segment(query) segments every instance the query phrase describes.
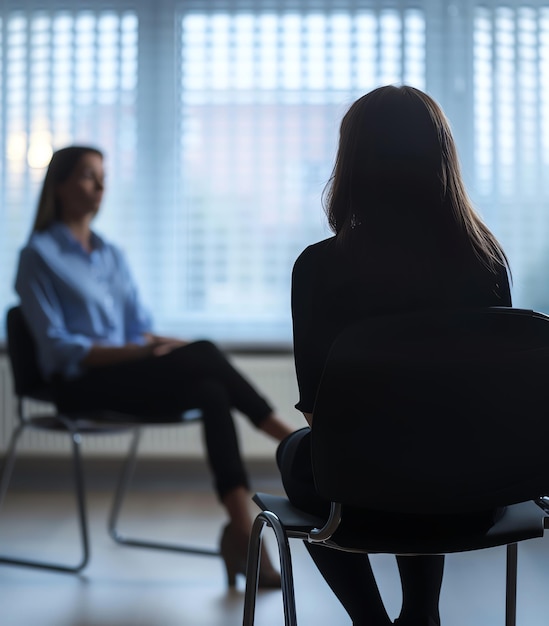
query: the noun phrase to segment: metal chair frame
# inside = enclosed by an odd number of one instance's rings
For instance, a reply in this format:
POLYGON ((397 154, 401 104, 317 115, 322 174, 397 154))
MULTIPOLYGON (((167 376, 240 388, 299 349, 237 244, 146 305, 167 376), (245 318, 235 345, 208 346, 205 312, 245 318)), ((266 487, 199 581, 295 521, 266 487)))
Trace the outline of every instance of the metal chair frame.
MULTIPOLYGON (((64 572, 77 573, 84 569, 89 562, 90 550, 85 481, 81 447, 83 437, 87 435, 110 435, 130 432, 130 444, 120 472, 108 519, 108 532, 112 539, 120 545, 178 552, 182 553, 209 556, 219 556, 219 549, 172 543, 134 537, 127 535, 119 529, 119 519, 125 499, 130 489, 137 461, 139 446, 144 428, 152 427, 156 424, 130 424, 122 423, 71 419, 62 414, 29 416, 23 411, 28 398, 18 399, 20 421, 13 433, 7 451, 0 484, 0 510, 9 488, 16 460, 18 445, 24 432, 31 429, 69 435, 71 443, 71 457, 81 554, 79 561, 75 565, 64 564, 0 555, 0 563, 33 567, 64 572)), ((182 424, 198 421, 197 417, 183 419, 182 424)))
POLYGON ((108 435, 129 433, 131 438, 128 450, 120 472, 108 519, 108 531, 113 540, 121 545, 208 556, 221 556, 218 549, 132 537, 119 530, 119 517, 134 475, 142 433, 145 428, 166 425, 184 425, 197 422, 201 419, 200 411, 194 410, 178 415, 159 416, 158 420, 148 422, 136 421, 133 416, 109 411, 86 411, 73 414, 32 412, 28 410, 29 403, 44 402, 52 403, 47 386, 35 391, 17 392, 17 411, 19 422, 12 434, 7 450, 0 483, 0 510, 5 499, 11 480, 16 460, 18 445, 23 434, 28 430, 37 430, 69 436, 71 443, 71 457, 81 554, 79 561, 75 565, 20 558, 14 556, 0 555, 0 563, 32 567, 71 573, 77 573, 85 568, 90 559, 90 546, 87 513, 85 480, 81 448, 82 438, 87 435, 108 435))
POLYGON ((537 407, 547 399, 546 377, 549 366, 549 317, 533 311, 499 307, 464 310, 421 311, 367 319, 345 329, 332 344, 317 391, 310 445, 314 486, 319 496, 332 504, 328 519, 312 516, 292 506, 286 497, 255 493, 254 500, 261 510, 254 521, 249 544, 243 626, 254 625, 261 541, 265 525, 273 529, 279 550, 285 626, 297 626, 294 587, 289 540, 295 538, 331 549, 367 554, 382 553, 409 557, 464 552, 506 545, 507 552, 505 626, 516 626, 518 542, 542 536, 549 525, 549 497, 543 497, 549 480, 543 457, 530 454, 534 444, 547 435, 537 407), (342 521, 342 502, 351 508, 384 512, 395 524, 365 530, 346 520, 342 521), (445 528, 443 519, 501 508, 503 514, 488 528, 449 523, 445 528), (459 423, 448 440, 441 442, 439 427, 442 411, 451 424, 459 423), (413 524, 406 532, 406 514, 427 516, 421 532, 413 524), (444 454, 445 460, 432 477, 430 462, 435 447, 444 454), (428 516, 439 516, 436 533, 428 531, 428 516), (464 481, 454 481, 455 471, 463 463, 464 481), (475 424, 474 446, 469 447, 471 424, 475 424), (482 399, 477 396, 479 380, 487 393, 482 399), (394 428, 402 428, 403 436, 399 439, 393 437, 394 428), (506 387, 496 403, 497 384, 506 387), (490 417, 497 416, 496 427, 490 417), (409 419, 401 420, 404 411, 409 419))
MULTIPOLYGON (((255 626, 255 611, 261 555, 262 534, 266 526, 272 528, 278 546, 281 574, 281 583, 285 626, 297 626, 297 616, 292 563, 289 539, 296 539, 324 546, 328 549, 335 549, 366 554, 375 553, 397 554, 411 558, 418 555, 450 553, 448 551, 422 552, 416 549, 408 553, 396 552, 392 550, 389 542, 386 550, 375 550, 355 549, 346 545, 341 547, 332 537, 342 521, 341 504, 332 502, 329 517, 326 521, 294 508, 285 497, 259 493, 254 495, 254 501, 263 509, 256 517, 253 524, 250 539, 247 566, 243 626, 255 626)), ((542 536, 544 529, 549 528, 549 516, 532 501, 510 506, 517 511, 530 509, 527 514, 530 518, 538 516, 540 521, 538 532, 532 532, 532 528, 519 530, 514 542, 488 542, 484 545, 471 546, 471 550, 483 549, 506 545, 506 587, 505 626, 516 626, 518 549, 518 541, 542 536)), ((451 550, 457 552, 463 550, 451 550)))

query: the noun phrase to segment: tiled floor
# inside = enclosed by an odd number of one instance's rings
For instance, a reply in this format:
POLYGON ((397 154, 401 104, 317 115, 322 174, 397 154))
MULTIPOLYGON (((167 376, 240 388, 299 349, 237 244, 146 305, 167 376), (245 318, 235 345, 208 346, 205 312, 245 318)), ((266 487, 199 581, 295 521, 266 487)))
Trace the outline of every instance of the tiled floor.
MULTIPOLYGON (((243 584, 234 592, 227 591, 222 563, 219 559, 120 547, 112 542, 105 530, 110 493, 101 484, 92 486, 89 496, 92 552, 91 562, 81 575, 68 575, 0 565, 0 625, 5 626, 239 626, 242 620, 243 584)), ((499 548, 488 551, 448 556, 441 605, 444 626, 504 626, 504 549, 499 548)), ((72 503, 63 486, 57 483, 54 492, 43 495, 36 490, 23 489, 13 492, 0 516, 0 552, 17 550, 32 554, 60 553, 68 559, 76 557, 74 549, 75 527, 71 512, 72 503)), ((145 486, 132 500, 124 521, 127 530, 152 531, 169 539, 193 539, 202 544, 215 544, 225 516, 205 483, 198 481, 194 488, 185 492, 175 490, 169 485, 154 491, 145 486)), ((522 543, 519 555, 518 626, 546 626, 549 622, 549 610, 544 602, 549 595, 549 542, 548 538, 522 543)), ((299 626, 350 626, 350 621, 315 570, 302 545, 292 542, 299 626)), ((397 616, 400 599, 398 576, 394 559, 388 556, 372 556, 374 567, 390 616, 397 616)), ((280 591, 261 592, 257 607, 256 626, 283 626, 283 618, 280 591)), ((279 490, 278 480, 264 475, 254 488, 279 490)), ((272 536, 265 535, 274 555, 272 536)))

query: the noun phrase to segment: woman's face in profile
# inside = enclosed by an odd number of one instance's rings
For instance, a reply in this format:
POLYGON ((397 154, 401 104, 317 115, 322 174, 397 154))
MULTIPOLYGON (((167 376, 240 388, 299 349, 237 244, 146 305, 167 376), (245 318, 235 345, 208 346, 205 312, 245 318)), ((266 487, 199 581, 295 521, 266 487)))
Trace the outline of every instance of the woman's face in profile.
POLYGON ((61 205, 61 219, 66 222, 86 217, 93 217, 98 211, 103 197, 105 176, 102 157, 94 153, 85 153, 79 160, 68 178, 57 186, 56 195, 61 205))

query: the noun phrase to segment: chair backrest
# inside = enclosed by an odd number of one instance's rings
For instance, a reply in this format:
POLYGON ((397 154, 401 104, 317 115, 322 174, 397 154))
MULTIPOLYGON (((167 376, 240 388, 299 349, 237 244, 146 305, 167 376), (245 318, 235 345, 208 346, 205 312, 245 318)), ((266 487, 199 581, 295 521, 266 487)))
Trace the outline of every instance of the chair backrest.
POLYGON ((40 397, 44 395, 41 390, 45 385, 39 369, 37 361, 35 344, 24 317, 20 306, 15 306, 8 310, 6 322, 8 352, 10 360, 16 394, 20 397, 25 396, 40 397))
POLYGON ((317 490, 329 500, 384 511, 440 514, 477 511, 531 499, 549 492, 549 468, 545 450, 549 435, 549 317, 531 311, 501 308, 477 310, 427 312, 368 319, 345 330, 334 343, 327 361, 314 408, 312 439, 313 468, 317 490))

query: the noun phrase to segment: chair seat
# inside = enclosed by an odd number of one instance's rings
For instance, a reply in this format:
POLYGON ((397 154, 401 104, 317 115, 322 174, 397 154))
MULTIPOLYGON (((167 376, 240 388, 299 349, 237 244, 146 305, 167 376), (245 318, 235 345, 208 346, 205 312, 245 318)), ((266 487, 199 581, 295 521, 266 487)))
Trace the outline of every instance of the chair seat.
POLYGON ((286 530, 303 531, 305 532, 314 527, 322 527, 326 520, 320 517, 309 514, 299 509, 295 508, 285 496, 278 496, 270 494, 258 492, 253 495, 252 499, 259 507, 262 511, 269 510, 275 513, 282 523, 286 530))
MULTIPOLYGON (((518 542, 541 537, 548 526, 549 501, 538 507, 539 496, 548 493, 549 478, 544 455, 537 452, 548 424, 540 410, 549 401, 549 316, 526 310, 487 307, 479 309, 418 310, 390 315, 368 316, 343 330, 333 342, 323 367, 313 409, 314 421, 309 443, 314 488, 326 504, 326 514, 320 509, 321 520, 293 508, 285 497, 257 494, 254 499, 262 510, 255 518, 250 538, 243 626, 254 626, 263 527, 270 526, 277 542, 280 558, 285 626, 298 626, 289 539, 305 540, 334 551, 394 554, 408 557, 465 552, 501 546, 506 546, 505 626, 516 626, 518 542)), ((293 466, 290 453, 287 466, 282 462, 282 477, 299 478, 293 474, 303 459, 293 466)))
MULTIPOLYGON (((71 419, 70 421, 76 431, 82 434, 113 434, 121 432, 126 432, 135 426, 135 424, 126 424, 115 422, 100 422, 92 420, 80 419, 71 419)), ((27 418, 26 423, 31 429, 59 432, 67 432, 68 429, 64 421, 55 416, 40 415, 27 418)))
POLYGON ((70 438, 72 470, 81 552, 79 561, 74 564, 30 559, 0 554, 0 563, 40 568, 48 570, 73 573, 80 572, 88 563, 90 553, 85 491, 84 469, 81 457, 81 444, 85 435, 116 435, 124 433, 129 437, 128 451, 122 465, 109 516, 108 531, 113 540, 121 545, 199 555, 219 556, 218 549, 129 536, 119 530, 119 517, 134 474, 142 433, 145 428, 189 424, 202 419, 202 412, 198 408, 166 414, 145 415, 107 410, 90 409, 70 411, 62 411, 56 406, 54 387, 43 380, 37 362, 34 341, 19 306, 9 309, 7 317, 7 345, 17 398, 19 423, 13 430, 0 477, 0 508, 8 490, 21 438, 26 430, 48 431, 70 438))
MULTIPOLYGON (((38 414, 25 417, 25 421, 28 426, 35 429, 53 431, 64 432, 68 430, 65 424, 69 423, 74 426, 74 429, 82 434, 110 434, 127 431, 141 426, 150 425, 150 421, 144 420, 143 422, 137 421, 135 415, 106 410, 91 410, 78 412, 49 414, 38 414)), ((201 420, 201 411, 192 409, 183 413, 163 414, 155 415, 153 422, 155 426, 183 424, 201 420)))
MULTIPOLYGON (((349 528, 344 520, 332 539, 326 541, 325 545, 358 552, 400 554, 445 554, 494 547, 543 536, 547 518, 539 506, 533 500, 522 503, 507 506, 500 518, 487 531, 475 530, 466 533, 461 525, 456 525, 455 529, 441 524, 440 531, 434 532, 426 525, 423 532, 411 532, 407 530, 406 516, 387 514, 388 524, 376 524, 369 534, 364 524, 349 528)), ((311 528, 323 526, 326 520, 303 512, 292 506, 286 497, 262 493, 256 493, 252 499, 263 511, 268 510, 275 514, 289 534, 306 534, 311 528)))

